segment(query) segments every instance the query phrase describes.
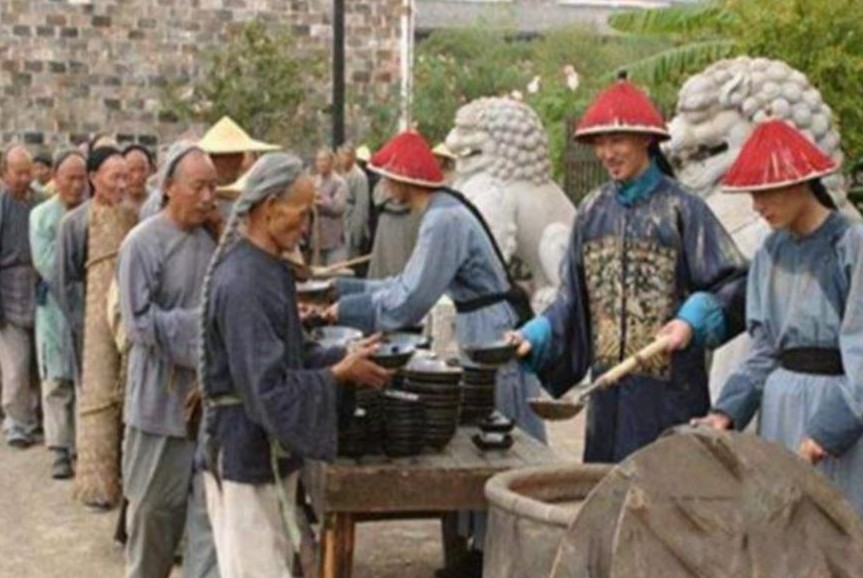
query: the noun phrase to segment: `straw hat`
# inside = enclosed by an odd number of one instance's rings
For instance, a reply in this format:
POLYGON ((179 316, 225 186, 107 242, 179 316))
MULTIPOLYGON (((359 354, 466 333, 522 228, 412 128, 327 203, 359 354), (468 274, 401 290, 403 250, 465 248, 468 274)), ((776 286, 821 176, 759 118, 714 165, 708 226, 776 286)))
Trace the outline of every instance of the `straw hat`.
POLYGON ((371 156, 371 151, 367 145, 360 145, 356 150, 355 155, 357 160, 366 163, 370 162, 371 156))
POLYGON ((424 138, 418 133, 414 131, 406 131, 395 136, 371 158, 369 165, 370 169, 394 181, 430 188, 436 188, 444 185, 444 177, 433 154, 424 138))
POLYGON ((432 149, 432 153, 436 156, 452 160, 457 160, 455 155, 443 142, 440 143, 432 149))
POLYGON ((246 186, 248 171, 240 176, 237 180, 230 184, 217 187, 216 192, 218 197, 229 200, 236 200, 243 192, 246 186))
POLYGON ((224 116, 217 123, 212 126, 198 143, 199 147, 209 154, 239 154, 247 152, 267 152, 277 150, 281 147, 252 139, 239 125, 228 116, 224 116))
POLYGON ((837 163, 823 152, 804 135, 786 122, 780 119, 772 119, 759 124, 748 138, 734 163, 722 180, 722 187, 725 192, 748 192, 761 191, 785 187, 819 178, 834 172, 838 169, 837 163))
POLYGON ((627 80, 618 80, 610 87, 598 95, 583 115, 576 128, 575 135, 576 141, 589 142, 590 138, 599 134, 623 132, 656 135, 661 140, 668 140, 670 136, 660 113, 643 91, 627 80))

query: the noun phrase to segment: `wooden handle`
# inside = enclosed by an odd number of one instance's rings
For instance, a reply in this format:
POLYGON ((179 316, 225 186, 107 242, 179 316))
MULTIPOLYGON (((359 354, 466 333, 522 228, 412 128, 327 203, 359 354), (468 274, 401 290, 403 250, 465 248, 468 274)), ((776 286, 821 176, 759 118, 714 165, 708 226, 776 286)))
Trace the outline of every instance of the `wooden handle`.
POLYGON ((371 254, 361 256, 323 267, 319 269, 314 269, 313 273, 318 275, 325 274, 356 265, 362 264, 371 260, 372 256, 371 254))
POLYGON ((597 383, 604 387, 615 383, 641 366, 648 360, 658 355, 667 351, 669 344, 669 338, 665 336, 656 339, 648 345, 609 370, 598 379, 597 383))

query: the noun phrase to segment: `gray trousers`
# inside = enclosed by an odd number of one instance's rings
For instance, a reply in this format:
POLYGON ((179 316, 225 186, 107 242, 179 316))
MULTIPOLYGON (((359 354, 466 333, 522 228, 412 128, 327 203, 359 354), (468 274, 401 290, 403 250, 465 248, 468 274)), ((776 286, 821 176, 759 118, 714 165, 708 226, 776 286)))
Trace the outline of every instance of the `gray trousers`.
POLYGON ((51 449, 62 449, 73 450, 75 437, 75 388, 72 380, 43 380, 42 385, 42 404, 46 446, 51 449))
POLYGON ((0 376, 2 376, 2 405, 5 416, 4 429, 8 435, 12 433, 30 435, 38 426, 36 414, 37 394, 33 386, 31 371, 33 340, 32 330, 22 328, 7 322, 0 329, 0 376))
POLYGON ((127 514, 126 578, 169 578, 174 562, 174 556, 183 534, 186 521, 188 499, 191 486, 195 443, 186 439, 149 434, 127 425, 124 440, 122 471, 124 494, 129 502, 127 514))
POLYGON ((186 537, 183 561, 183 578, 220 578, 213 532, 208 513, 205 493, 204 472, 198 471, 194 473, 187 512, 186 527, 186 537))

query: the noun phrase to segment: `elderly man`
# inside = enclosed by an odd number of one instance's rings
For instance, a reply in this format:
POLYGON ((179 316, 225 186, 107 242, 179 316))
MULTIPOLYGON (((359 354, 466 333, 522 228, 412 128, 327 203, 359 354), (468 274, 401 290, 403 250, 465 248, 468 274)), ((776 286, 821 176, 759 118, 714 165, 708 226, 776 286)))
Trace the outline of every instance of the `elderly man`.
MULTIPOLYGON (((170 574, 176 549, 182 536, 188 509, 195 451, 195 432, 187 431, 183 408, 188 394, 195 388, 199 325, 199 307, 205 274, 216 244, 205 226, 213 210, 217 180, 214 164, 203 150, 195 146, 186 145, 174 148, 164 168, 162 191, 166 199, 165 209, 140 224, 130 233, 120 249, 118 279, 122 322, 130 344, 124 415, 126 423, 123 458, 124 493, 129 502, 127 522, 128 539, 126 577, 131 578, 167 578, 170 574)), ((200 554, 194 524, 190 524, 185 564, 200 554)), ((185 574, 193 573, 187 566, 185 574)))
POLYGON ((149 195, 147 184, 148 180, 155 170, 155 162, 152 154, 145 146, 133 144, 124 148, 122 154, 126 161, 128 172, 128 184, 125 203, 138 212, 147 200, 149 195))
MULTIPOLYGON (((225 187, 234 183, 243 174, 247 156, 278 150, 279 147, 253 139, 230 117, 224 116, 210 128, 196 145, 209 155, 217 171, 217 179, 219 187, 225 187)), ((141 220, 153 215, 162 209, 164 204, 163 191, 159 190, 151 196, 143 206, 140 213, 141 220)), ((227 202, 219 203, 220 210, 225 219, 230 214, 231 204, 227 202)))
POLYGON ((344 223, 348 257, 352 258, 364 254, 370 247, 369 225, 370 215, 370 200, 369 183, 365 173, 356 162, 356 150, 353 144, 346 142, 339 150, 339 157, 343 177, 347 185, 347 204, 344 219, 344 223))
POLYGON ((348 190, 345 180, 335 172, 335 155, 331 149, 323 148, 317 152, 315 161, 316 173, 314 180, 316 195, 315 199, 316 221, 312 237, 313 264, 330 265, 346 259, 344 215, 346 211, 348 190))
POLYGON ((5 416, 3 427, 8 445, 19 448, 26 448, 36 442, 36 435, 39 428, 36 412, 37 399, 31 379, 32 340, 35 312, 35 291, 37 276, 33 265, 29 242, 29 217, 38 200, 30 186, 32 178, 32 156, 23 145, 14 145, 5 152, 0 160, 2 183, 0 187, 0 373, 2 377, 2 403, 5 416))
POLYGON ((86 162, 82 154, 76 150, 60 152, 53 163, 56 195, 33 210, 30 216, 30 242, 34 266, 42 279, 37 292, 36 325, 37 358, 42 386, 42 404, 47 447, 55 453, 51 476, 56 479, 72 478, 72 456, 74 449, 74 416, 75 412, 74 359, 70 329, 51 289, 55 287, 55 252, 58 226, 64 215, 82 202, 86 194, 86 162))

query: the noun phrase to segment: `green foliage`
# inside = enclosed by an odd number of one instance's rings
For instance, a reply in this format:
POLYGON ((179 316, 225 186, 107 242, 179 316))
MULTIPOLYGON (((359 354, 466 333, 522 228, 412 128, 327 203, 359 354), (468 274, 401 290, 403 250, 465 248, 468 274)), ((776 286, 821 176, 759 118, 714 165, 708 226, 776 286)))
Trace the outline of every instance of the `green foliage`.
POLYGON ((613 16, 609 22, 619 30, 636 36, 657 35, 673 40, 679 46, 668 54, 654 55, 633 65, 631 69, 655 91, 666 94, 686 76, 720 57, 738 54, 782 60, 805 74, 832 108, 843 138, 843 147, 851 158, 863 157, 863 109, 859 105, 859 96, 863 91, 863 1, 855 0, 715 0, 701 5, 625 13, 613 16))
POLYGON ((433 144, 443 140, 453 125, 456 112, 461 105, 484 96, 502 96, 518 92, 539 115, 548 131, 554 177, 560 180, 563 173, 563 157, 565 150, 565 123, 578 116, 599 89, 608 84, 608 74, 645 55, 659 52, 671 46, 668 41, 656 38, 611 37, 598 35, 594 30, 584 27, 571 27, 552 31, 537 39, 527 40, 518 38, 505 30, 477 26, 465 29, 435 32, 417 45, 414 75, 415 88, 412 111, 417 127, 433 144), (580 84, 576 92, 567 87, 563 70, 568 65, 579 73, 580 84), (539 77, 539 89, 533 94, 527 87, 535 77, 539 77))
POLYGON ((252 22, 241 27, 230 36, 225 44, 204 54, 199 78, 170 80, 163 91, 161 102, 162 114, 182 120, 212 124, 224 115, 229 115, 251 134, 258 138, 280 143, 301 150, 308 148, 311 134, 318 137, 312 146, 325 141, 329 117, 324 108, 310 103, 327 102, 321 95, 310 92, 310 87, 318 86, 325 70, 321 57, 303 55, 294 37, 284 29, 272 30, 261 22, 252 22))

